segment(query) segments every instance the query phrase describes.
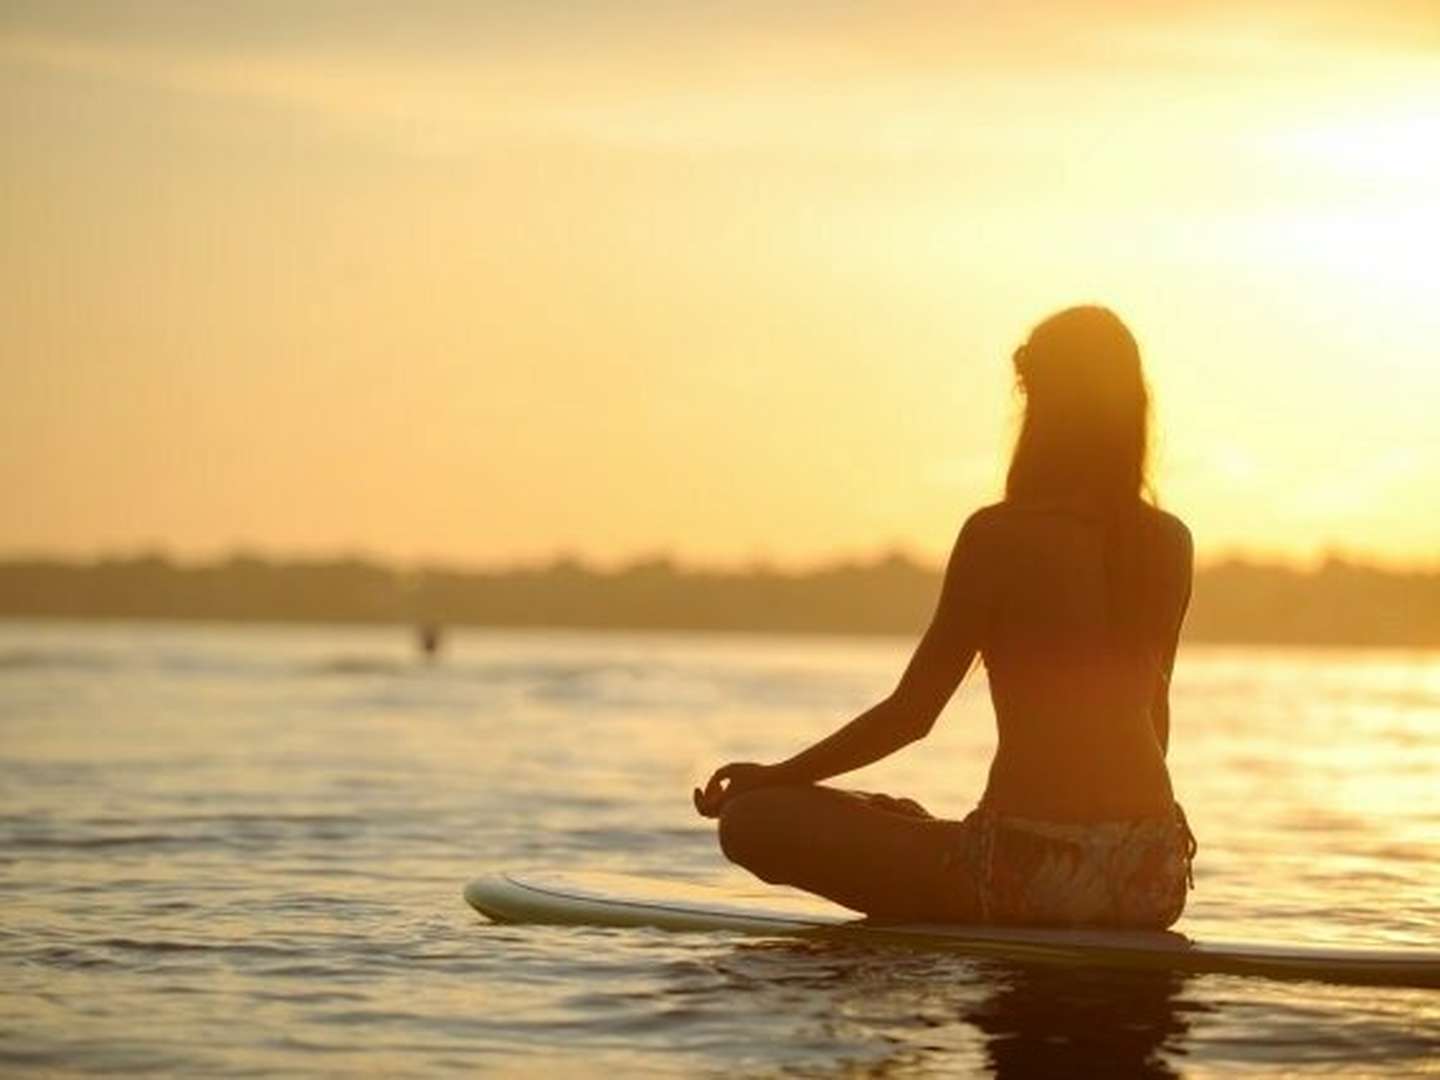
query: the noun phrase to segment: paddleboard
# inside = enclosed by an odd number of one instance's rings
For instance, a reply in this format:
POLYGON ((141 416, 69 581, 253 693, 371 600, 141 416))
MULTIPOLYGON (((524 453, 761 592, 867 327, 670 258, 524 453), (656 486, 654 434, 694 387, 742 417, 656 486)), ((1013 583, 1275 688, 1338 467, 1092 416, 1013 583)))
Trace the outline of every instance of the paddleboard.
POLYGON ((949 924, 883 923, 862 919, 819 898, 780 889, 742 893, 678 882, 616 874, 535 871, 493 873, 470 882, 463 891, 466 902, 495 922, 618 927, 649 927, 679 931, 715 931, 776 936, 830 934, 950 949, 972 955, 1025 962, 1309 979, 1340 983, 1440 988, 1440 951, 1338 948, 1196 941, 1176 932, 994 927, 949 924))

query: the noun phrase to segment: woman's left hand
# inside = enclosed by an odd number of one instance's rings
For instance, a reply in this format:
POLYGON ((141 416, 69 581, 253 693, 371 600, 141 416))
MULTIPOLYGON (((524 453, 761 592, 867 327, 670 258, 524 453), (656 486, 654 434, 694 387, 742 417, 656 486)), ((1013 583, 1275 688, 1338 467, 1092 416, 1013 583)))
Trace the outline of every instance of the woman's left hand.
POLYGON ((714 773, 703 790, 694 788, 693 799, 697 812, 706 817, 714 818, 719 816, 728 800, 742 792, 776 784, 774 766, 740 762, 727 764, 714 773))

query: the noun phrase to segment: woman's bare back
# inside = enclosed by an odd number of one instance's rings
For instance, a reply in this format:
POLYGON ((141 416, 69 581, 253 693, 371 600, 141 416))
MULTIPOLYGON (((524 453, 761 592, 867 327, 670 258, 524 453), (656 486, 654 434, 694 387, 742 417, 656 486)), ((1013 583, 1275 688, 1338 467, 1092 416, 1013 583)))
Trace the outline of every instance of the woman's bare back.
POLYGON ((1174 516, 1143 505, 1140 532, 1141 597, 1140 649, 1120 660, 1109 644, 1104 520, 1082 502, 1005 503, 979 511, 965 530, 973 536, 967 571, 983 580, 983 602, 987 610, 979 644, 987 669, 1000 738, 983 802, 997 812, 1040 820, 1088 822, 1164 816, 1174 803, 1164 758, 1168 732, 1168 679, 1190 587, 1191 549, 1188 529, 1174 516))

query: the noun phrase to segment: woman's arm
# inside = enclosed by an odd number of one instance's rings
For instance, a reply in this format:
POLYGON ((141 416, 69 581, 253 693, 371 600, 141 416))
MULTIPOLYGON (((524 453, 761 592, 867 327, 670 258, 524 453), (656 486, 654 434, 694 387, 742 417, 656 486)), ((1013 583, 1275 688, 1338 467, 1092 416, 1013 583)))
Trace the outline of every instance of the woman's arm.
POLYGON ((907 702, 897 691, 819 742, 772 768, 768 779, 771 784, 790 785, 812 784, 836 775, 856 770, 879 760, 927 734, 936 717, 907 702))
POLYGON ((1193 541, 1187 528, 1180 523, 1179 551, 1176 560, 1177 573, 1181 576, 1180 600, 1174 616, 1163 640, 1156 690, 1151 706, 1151 717, 1155 735, 1163 756, 1167 756, 1170 730, 1169 688, 1178 646, 1178 640, 1190 600, 1193 574, 1193 541))
POLYGON ((961 532, 950 558, 936 611, 895 690, 888 697, 821 741, 775 766, 731 764, 715 772, 704 792, 696 791, 696 804, 701 813, 717 814, 726 797, 755 787, 809 784, 871 764, 927 734, 968 670, 981 644, 991 574, 979 556, 973 516, 961 532))

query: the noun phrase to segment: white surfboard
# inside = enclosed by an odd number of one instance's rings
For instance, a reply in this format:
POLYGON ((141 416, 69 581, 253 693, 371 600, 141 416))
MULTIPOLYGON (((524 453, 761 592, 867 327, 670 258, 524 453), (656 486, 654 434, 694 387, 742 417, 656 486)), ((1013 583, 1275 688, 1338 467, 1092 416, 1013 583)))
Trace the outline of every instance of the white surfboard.
POLYGON ((943 948, 994 958, 1098 967, 1121 967, 1313 979, 1331 982, 1440 988, 1440 951, 1335 948, 1194 941, 1175 932, 985 927, 948 924, 889 924, 866 921, 821 899, 776 889, 757 895, 728 893, 720 889, 628 875, 570 872, 501 872, 478 878, 464 888, 464 899, 479 912, 496 922, 656 928, 681 931, 723 931, 765 935, 839 934, 943 948))

